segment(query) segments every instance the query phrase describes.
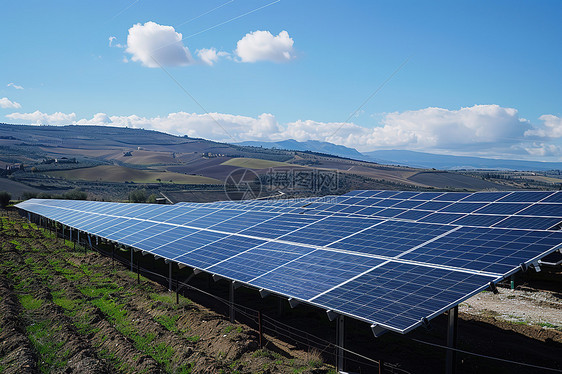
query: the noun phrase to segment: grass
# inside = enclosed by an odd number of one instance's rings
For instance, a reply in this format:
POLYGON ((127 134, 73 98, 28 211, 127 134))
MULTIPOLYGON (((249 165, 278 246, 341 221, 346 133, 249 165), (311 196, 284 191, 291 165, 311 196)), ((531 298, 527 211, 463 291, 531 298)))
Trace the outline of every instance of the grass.
POLYGON ((539 323, 538 325, 545 328, 555 329, 559 331, 562 331, 562 326, 555 325, 547 322, 541 322, 543 323, 539 323))
POLYGON ((252 158, 233 158, 220 164, 223 165, 230 166, 234 166, 242 168, 257 169, 263 169, 275 167, 292 166, 299 166, 283 162, 271 161, 252 158))
POLYGON ((30 340, 39 356, 38 363, 39 370, 43 373, 48 373, 59 370, 66 366, 69 354, 68 350, 61 352, 61 349, 64 343, 63 341, 57 342, 54 338, 56 330, 60 328, 52 321, 41 321, 27 326, 27 333, 30 340))
POLYGON ((177 332, 179 331, 176 325, 177 321, 179 317, 178 315, 172 316, 163 315, 161 316, 156 317, 153 319, 162 325, 162 326, 168 330, 173 332, 177 332))
POLYGON ((176 294, 169 292, 165 292, 163 293, 150 293, 150 298, 153 300, 162 302, 167 304, 167 306, 175 310, 179 308, 179 307, 183 307, 191 304, 191 300, 179 294, 179 304, 176 304, 176 294))
POLYGON ((19 298, 20 303, 25 310, 34 310, 40 308, 43 303, 43 300, 37 299, 35 299, 32 295, 28 294, 23 294, 25 295, 20 295, 19 298))
POLYGON ((195 343, 199 341, 200 340, 200 336, 198 335, 194 335, 192 336, 188 336, 186 339, 191 342, 195 343))

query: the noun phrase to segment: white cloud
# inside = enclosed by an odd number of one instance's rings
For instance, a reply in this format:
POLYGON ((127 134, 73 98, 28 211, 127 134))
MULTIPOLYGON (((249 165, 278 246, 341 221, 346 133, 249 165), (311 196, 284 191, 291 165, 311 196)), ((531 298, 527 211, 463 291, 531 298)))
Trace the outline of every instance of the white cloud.
POLYGON ((109 47, 125 48, 124 47, 123 45, 119 43, 113 44, 113 43, 117 38, 115 36, 111 36, 108 38, 109 42, 109 47))
MULTIPOLYGON (((493 105, 477 105, 454 110, 439 108, 427 108, 418 110, 383 114, 380 126, 369 128, 350 123, 301 120, 280 124, 272 114, 264 113, 255 117, 218 113, 202 114, 182 112, 172 113, 165 116, 143 117, 135 115, 125 116, 110 116, 99 112, 90 119, 76 119, 75 114, 56 113, 49 115, 38 111, 26 114, 16 113, 5 116, 15 120, 24 120, 31 123, 60 125, 73 124, 83 125, 87 124, 151 129, 178 135, 185 135, 226 142, 252 140, 276 141, 290 139, 301 141, 314 140, 326 141, 355 148, 362 152, 380 149, 407 149, 445 154, 472 155, 495 157, 535 158, 556 160, 562 156, 561 144, 529 138, 526 134, 533 129, 529 121, 519 118, 517 110, 493 105)), ((549 124, 553 116, 541 116, 542 121, 549 124)))
POLYGON ((526 131, 525 135, 530 137, 535 136, 542 138, 558 138, 562 137, 562 118, 552 115, 542 115, 539 119, 543 121, 543 126, 526 131))
POLYGON ((140 23, 136 24, 129 29, 126 52, 132 55, 131 60, 140 62, 145 66, 153 68, 161 66, 183 66, 192 63, 193 59, 188 48, 182 44, 182 34, 176 32, 172 26, 166 26, 150 21, 142 25, 140 23))
POLYGON ((260 30, 246 34, 243 38, 237 42, 237 47, 235 52, 242 62, 252 62, 263 61, 284 62, 294 58, 294 52, 293 47, 294 41, 289 35, 287 31, 282 31, 276 36, 272 35, 269 31, 258 31, 260 30))
POLYGON ((7 84, 7 87, 12 87, 18 90, 22 90, 25 88, 22 86, 14 84, 16 83, 11 82, 7 84))
POLYGON ((39 111, 36 111, 32 113, 14 113, 6 115, 6 117, 13 120, 22 121, 26 123, 41 125, 68 125, 73 124, 76 118, 76 114, 74 113, 67 114, 59 112, 54 113, 50 114, 43 113, 39 111))
POLYGON ((197 54, 200 60, 204 63, 210 66, 212 66, 218 61, 220 57, 229 56, 229 53, 222 51, 218 51, 214 48, 210 48, 210 49, 203 48, 196 51, 197 54))
POLYGON ((10 100, 6 97, 2 97, 4 98, 0 98, 0 107, 6 109, 8 108, 13 109, 21 108, 21 105, 18 103, 10 100))
POLYGON ((522 139, 525 132, 531 128, 530 122, 520 119, 516 109, 511 108, 504 108, 497 105, 477 105, 456 110, 451 110, 440 108, 427 108, 419 110, 396 113, 387 113, 382 120, 382 127, 374 127, 368 139, 364 139, 364 143, 377 147, 408 146, 412 148, 451 148, 476 144, 510 144, 522 139))

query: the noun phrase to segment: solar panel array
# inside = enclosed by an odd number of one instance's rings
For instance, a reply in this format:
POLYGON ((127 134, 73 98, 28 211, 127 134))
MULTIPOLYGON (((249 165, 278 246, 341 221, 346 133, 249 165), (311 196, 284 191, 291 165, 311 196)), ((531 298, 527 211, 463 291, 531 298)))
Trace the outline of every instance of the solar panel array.
POLYGON ((559 249, 562 243, 562 232, 548 229, 558 226, 562 220, 562 192, 498 192, 458 193, 379 191, 354 191, 342 196, 285 200, 256 200, 245 202, 187 203, 172 205, 133 204, 103 202, 32 199, 16 205, 20 209, 38 214, 79 230, 200 270, 362 320, 398 332, 405 333, 420 325, 424 318, 431 319, 518 270, 520 264, 537 264, 539 259, 559 249))

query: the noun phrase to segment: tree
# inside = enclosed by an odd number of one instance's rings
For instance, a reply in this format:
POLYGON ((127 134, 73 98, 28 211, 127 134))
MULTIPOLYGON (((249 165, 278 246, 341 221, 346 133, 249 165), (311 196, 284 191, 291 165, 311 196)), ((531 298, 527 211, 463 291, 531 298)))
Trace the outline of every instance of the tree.
POLYGON ((146 202, 147 198, 146 190, 144 189, 136 189, 138 190, 131 191, 129 194, 129 201, 135 203, 139 203, 146 202))
POLYGON ((1 191, 0 194, 0 205, 2 208, 6 207, 9 203, 11 199, 11 194, 5 191, 1 191))
POLYGON ((156 203, 157 201, 157 197, 159 197, 155 194, 151 194, 147 199, 147 202, 150 203, 156 203))
POLYGON ((24 193, 23 191, 22 198, 23 200, 27 200, 30 199, 35 198, 39 195, 35 192, 29 191, 25 191, 24 193))
POLYGON ((72 190, 63 194, 63 198, 65 199, 74 200, 86 200, 88 195, 79 188, 76 188, 72 190))

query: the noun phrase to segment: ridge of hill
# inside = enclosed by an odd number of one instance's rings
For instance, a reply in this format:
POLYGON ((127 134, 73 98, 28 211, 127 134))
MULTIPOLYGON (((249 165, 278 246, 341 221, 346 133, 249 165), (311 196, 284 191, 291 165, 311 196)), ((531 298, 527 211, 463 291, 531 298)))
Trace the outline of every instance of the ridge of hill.
MULTIPOLYGON (((228 188, 239 188, 241 185, 232 185, 230 176, 240 170, 252 171, 243 174, 259 185, 264 194, 277 194, 280 187, 287 197, 346 193, 352 189, 452 190, 512 189, 518 185, 489 180, 476 176, 399 166, 384 165, 355 158, 360 153, 353 149, 324 142, 307 142, 316 148, 302 150, 296 149, 290 150, 222 143, 199 138, 172 135, 152 130, 88 125, 43 126, 0 124, 0 164, 4 169, 2 173, 13 181, 30 187, 31 191, 63 191, 78 187, 88 192, 90 198, 124 200, 132 190, 143 188, 149 193, 163 194, 171 191, 175 200, 182 200, 180 192, 207 189, 218 191, 228 188), (329 184, 325 179, 329 174, 331 179, 329 184), (334 156, 325 152, 338 152, 334 156)), ((8 179, 0 177, 0 191, 3 185, 8 179)), ((298 142, 290 141, 288 145, 297 148, 298 142)), ((195 195, 187 193, 186 198, 195 195)))

